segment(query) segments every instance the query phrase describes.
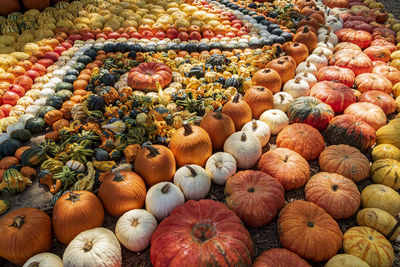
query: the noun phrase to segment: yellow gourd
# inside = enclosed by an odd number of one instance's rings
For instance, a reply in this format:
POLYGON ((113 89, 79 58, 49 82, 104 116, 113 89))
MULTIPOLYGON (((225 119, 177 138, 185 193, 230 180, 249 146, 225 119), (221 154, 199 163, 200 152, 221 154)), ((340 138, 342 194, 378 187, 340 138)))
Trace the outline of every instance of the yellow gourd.
POLYGON ((394 159, 400 161, 400 148, 399 150, 396 146, 389 144, 381 144, 377 146, 372 150, 372 157, 374 161, 381 159, 394 159))
POLYGON ((376 208, 366 208, 359 211, 357 215, 357 221, 358 225, 363 226, 367 226, 372 228, 378 231, 387 237, 391 241, 395 240, 400 234, 400 218, 397 214, 396 218, 386 211, 376 208))

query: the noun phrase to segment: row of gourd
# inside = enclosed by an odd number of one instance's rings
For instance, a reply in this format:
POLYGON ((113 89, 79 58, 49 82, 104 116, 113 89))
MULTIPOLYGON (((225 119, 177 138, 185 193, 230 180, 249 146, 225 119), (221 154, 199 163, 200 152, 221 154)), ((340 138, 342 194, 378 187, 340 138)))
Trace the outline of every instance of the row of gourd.
MULTIPOLYGON (((43 212, 29 208, 12 211, 1 220, 1 225, 26 231, 24 238, 37 241, 35 248, 20 240, 19 249, 4 243, 2 257, 22 265, 31 255, 50 250, 52 226, 57 239, 68 245, 63 257, 64 265, 68 266, 84 262, 88 265, 120 266, 122 261, 119 241, 130 250, 141 251, 151 243, 150 255, 153 266, 197 262, 233 265, 240 263, 251 265, 254 249, 250 235, 240 222, 256 228, 270 223, 282 207, 278 220, 280 243, 285 249, 268 250, 255 261, 254 266, 264 266, 272 261, 287 261, 287 265, 310 266, 303 258, 316 262, 330 260, 326 266, 337 266, 338 262, 347 266, 392 266, 394 258, 393 247, 387 239, 394 240, 399 234, 395 217, 400 212, 397 175, 400 171, 398 118, 386 125, 386 116, 396 111, 396 102, 390 94, 397 95, 399 70, 384 64, 396 60, 395 45, 362 31, 318 28, 319 24, 329 23, 324 13, 308 20, 294 36, 292 43, 259 49, 239 49, 221 52, 224 47, 201 51, 199 46, 185 45, 190 51, 147 53, 141 45, 75 41, 75 45, 47 66, 48 75, 36 81, 43 84, 30 90, 35 102, 18 125, 12 125, 9 131, 13 138, 0 144, 4 169, 2 185, 10 191, 21 192, 37 170, 27 169, 34 174, 26 174, 23 168, 40 166, 39 179, 57 194, 52 220, 43 212), (192 201, 207 197, 212 182, 225 185, 226 205, 210 200, 192 201), (30 140, 30 132, 40 133, 48 124, 53 130, 39 146, 23 148, 21 143, 30 140), (359 227, 352 227, 343 235, 335 219, 348 218, 357 212, 361 203, 364 208, 356 214, 359 227), (304 187, 307 201, 296 201, 285 206, 284 191, 304 187), (113 216, 121 216, 116 226, 116 235, 102 227, 105 210, 113 216), (370 173, 375 185, 370 185, 360 193, 355 183, 367 178, 370 173), (322 171, 309 179, 310 167, 307 160, 317 160, 322 171), (268 143, 271 134, 277 135, 276 143, 278 147, 262 154, 262 147, 268 143), (359 150, 366 151, 376 143, 381 144, 373 148, 373 166, 359 150), (199 251, 209 240, 215 241, 209 251, 199 251), (135 167, 133 173, 131 164, 114 165, 123 157, 135 167), (265 57, 250 67, 242 69, 258 56, 265 57), (375 243, 374 247, 360 248, 358 242, 375 243), (325 148, 325 142, 320 132, 325 130, 327 142, 332 145, 325 148), (89 191, 99 186, 98 198, 89 191), (334 256, 342 246, 346 254, 334 256), (157 77, 145 77, 149 71, 156 73, 157 77), (19 160, 25 166, 18 171, 19 160), (102 256, 96 259, 88 251, 102 256), (25 223, 33 228, 20 228, 25 223), (144 144, 148 139, 156 144, 144 144), (316 18, 325 20, 315 23, 316 18), (60 194, 71 188, 75 190, 60 194), (243 100, 238 93, 244 93, 243 100)), ((53 259, 53 267, 63 263, 54 254, 37 256, 25 263, 53 259)), ((276 29, 272 22, 259 28, 262 37, 276 29)), ((304 8, 320 12, 307 1, 304 8)), ((333 19, 338 26, 343 13, 333 19)), ((14 232, 4 231, 11 237, 14 232)))

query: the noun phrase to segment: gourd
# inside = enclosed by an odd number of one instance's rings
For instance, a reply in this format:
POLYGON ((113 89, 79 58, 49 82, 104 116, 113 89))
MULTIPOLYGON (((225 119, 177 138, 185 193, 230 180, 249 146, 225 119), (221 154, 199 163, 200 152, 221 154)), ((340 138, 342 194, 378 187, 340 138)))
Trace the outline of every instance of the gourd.
POLYGON ((206 172, 207 170, 208 175, 214 183, 221 185, 225 184, 226 180, 234 174, 236 173, 236 160, 231 154, 223 152, 217 152, 210 157, 207 161, 205 166, 206 172))
POLYGON ((258 86, 262 86, 268 88, 274 94, 280 91, 282 83, 281 78, 279 74, 276 70, 270 68, 266 68, 258 71, 254 74, 252 78, 252 82, 256 84, 258 86))
MULTIPOLYGON (((286 266, 307 267, 311 267, 311 265, 309 264, 295 253, 294 253, 289 250, 282 248, 273 248, 264 252, 258 257, 256 259, 252 266, 254 267, 277 266, 286 266)), ((359 266, 362 267, 367 267, 365 266, 359 266)))
POLYGON ((378 184, 372 184, 363 189, 361 193, 362 205, 365 208, 378 208, 384 210, 388 212, 393 216, 395 216, 400 213, 400 195, 396 191, 389 187, 384 185, 378 184))
POLYGON ((45 128, 45 122, 42 118, 38 117, 34 117, 27 120, 25 125, 25 129, 29 130, 32 134, 35 134, 43 132, 45 128))
POLYGON ((277 135, 283 128, 289 124, 289 120, 286 114, 286 113, 281 110, 277 109, 272 109, 264 112, 260 117, 260 121, 261 121, 265 122, 268 126, 270 130, 272 135, 277 135))
POLYGON ((338 254, 334 256, 326 263, 325 267, 336 267, 340 266, 345 267, 369 267, 371 266, 364 261, 357 257, 350 254, 338 254))
POLYGON ((367 123, 371 126, 376 130, 377 130, 383 126, 386 125, 386 116, 382 109, 376 105, 366 102, 357 102, 359 103, 354 103, 350 105, 344 110, 344 114, 352 114, 356 116, 356 118, 361 120, 367 123))
POLYGON ((13 156, 18 148, 19 148, 23 145, 18 140, 12 139, 8 139, 0 143, 0 155, 5 156, 13 156))
POLYGON ((26 187, 27 186, 31 186, 32 182, 29 178, 25 177, 23 177, 21 173, 17 170, 12 168, 5 170, 2 176, 2 181, 0 184, 0 190, 4 189, 11 193, 20 193, 24 191, 26 187))
POLYGON ((25 129, 17 129, 19 130, 15 130, 10 134, 10 138, 15 139, 23 143, 26 142, 30 141, 31 137, 32 137, 31 132, 25 129))
POLYGON ((46 154, 44 150, 40 147, 38 146, 34 146, 36 147, 32 147, 24 151, 21 156, 21 161, 22 165, 27 165, 33 167, 38 165, 42 163, 46 158, 46 154))
POLYGON ((235 126, 236 131, 240 130, 242 128, 245 123, 249 122, 252 118, 252 112, 250 107, 245 101, 240 99, 240 95, 238 93, 233 99, 225 104, 222 109, 222 113, 229 116, 232 120, 235 126))
POLYGON ((382 144, 375 146, 372 151, 372 157, 374 161, 376 161, 380 159, 394 159, 398 161, 400 161, 400 148, 399 150, 396 146, 389 144, 382 144))
POLYGON ((210 190, 211 186, 211 181, 205 169, 200 166, 192 164, 193 165, 186 165, 182 167, 177 170, 174 176, 173 183, 181 189, 184 195, 186 200, 191 200, 189 199, 198 200, 206 197, 210 190))
POLYGON ((232 155, 236 159, 238 168, 245 169, 253 167, 261 156, 262 150, 261 144, 259 140, 256 136, 251 133, 240 131, 231 135, 226 141, 224 145, 224 151, 232 155))
POLYGON ((18 164, 19 162, 19 161, 16 157, 8 156, 9 157, 5 157, 0 160, 0 169, 7 169, 14 165, 18 164))
POLYGON ((372 164, 371 169, 371 175, 372 180, 376 183, 383 184, 392 188, 396 190, 400 189, 400 182, 399 178, 400 174, 400 162, 396 160, 392 159, 379 159, 372 164))
POLYGON ((37 265, 37 266, 44 267, 62 267, 63 265, 61 258, 54 254, 45 252, 47 253, 40 253, 28 259, 23 266, 24 267, 29 267, 37 265))
POLYGON ((378 231, 391 241, 395 240, 400 235, 399 220, 399 214, 395 218, 389 213, 381 209, 375 208, 367 208, 360 210, 357 214, 357 224, 361 226, 367 226, 372 228, 378 231))
POLYGON ((248 132, 254 134, 259 140, 262 147, 264 147, 268 142, 270 138, 270 130, 268 126, 265 122, 258 120, 253 119, 252 121, 247 123, 242 127, 241 131, 248 132))

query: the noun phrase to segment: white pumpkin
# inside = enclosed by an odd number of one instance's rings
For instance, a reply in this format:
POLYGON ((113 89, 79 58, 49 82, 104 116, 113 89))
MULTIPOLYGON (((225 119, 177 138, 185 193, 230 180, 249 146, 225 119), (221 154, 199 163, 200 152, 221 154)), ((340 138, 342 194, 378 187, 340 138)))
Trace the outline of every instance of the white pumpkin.
POLYGON ((332 32, 332 30, 329 26, 328 29, 326 29, 323 27, 322 26, 318 32, 317 40, 318 42, 322 42, 326 40, 328 42, 334 45, 336 45, 338 42, 338 38, 336 34, 332 32))
POLYGON ((302 72, 307 72, 311 74, 316 75, 318 71, 316 66, 310 62, 306 60, 307 61, 302 62, 297 66, 296 70, 296 74, 298 74, 302 72))
POLYGON ((36 100, 35 101, 34 105, 43 106, 47 105, 46 104, 47 98, 40 98, 36 100))
POLYGON ((264 122, 268 125, 271 131, 271 134, 276 135, 286 126, 289 124, 289 120, 286 114, 286 113, 281 110, 277 109, 272 109, 266 111, 262 113, 259 119, 264 122))
POLYGON ((12 135, 11 134, 12 132, 19 129, 24 129, 25 126, 24 123, 20 122, 15 122, 17 123, 14 123, 8 126, 6 130, 8 134, 12 135))
POLYGON ((224 185, 227 179, 236 173, 236 160, 231 154, 223 152, 217 152, 208 159, 206 163, 205 168, 209 176, 213 182, 220 185, 224 185))
POLYGON ((22 123, 25 127, 25 125, 26 121, 30 119, 31 118, 35 117, 34 115, 27 113, 23 115, 19 118, 18 122, 22 123))
POLYGON ((205 198, 209 192, 211 187, 211 181, 209 176, 205 169, 198 165, 193 164, 189 165, 186 165, 178 169, 175 174, 173 180, 174 184, 179 187, 182 191, 184 195, 186 200, 199 200, 205 198))
POLYGON ((18 99, 17 104, 18 105, 20 105, 24 107, 25 108, 26 108, 34 104, 34 100, 30 97, 29 96, 25 96, 18 99))
POLYGON ((300 72, 302 73, 298 73, 295 77, 296 78, 300 77, 309 84, 309 87, 312 88, 318 81, 315 75, 308 72, 300 72))
POLYGON ((41 90, 39 94, 39 97, 42 98, 47 98, 53 95, 55 95, 55 91, 49 88, 45 88, 41 90))
MULTIPOLYGON (((334 49, 334 45, 328 41, 328 36, 326 39, 317 43, 317 48, 320 47, 326 48, 330 50, 333 54, 334 49)), ((314 48, 313 52, 313 54, 315 50, 314 48)))
POLYGON ((318 47, 318 46, 313 50, 312 54, 313 54, 317 55, 322 54, 328 59, 332 57, 333 56, 333 52, 328 48, 324 47, 318 47))
POLYGON ((122 266, 122 257, 120 244, 113 232, 105 228, 100 227, 82 232, 71 241, 67 247, 63 255, 63 267, 92 267, 94 266, 99 267, 117 267, 122 266))
POLYGON ((253 118, 253 120, 247 123, 242 127, 241 131, 249 132, 255 135, 259 140, 262 147, 266 145, 268 142, 270 138, 271 133, 270 132, 269 126, 265 123, 259 120, 254 120, 253 118))
POLYGON ((146 195, 145 203, 147 211, 154 215, 157 220, 161 220, 168 216, 172 211, 174 209, 179 206, 184 204, 185 198, 181 190, 177 186, 170 182, 162 182, 154 185, 149 189, 146 195))
POLYGON ((54 254, 50 253, 41 253, 36 255, 35 255, 28 259, 28 261, 22 266, 25 267, 63 267, 63 262, 60 257, 54 254))
POLYGON ((283 92, 278 92, 273 96, 274 106, 275 109, 279 109, 283 111, 284 112, 286 112, 290 105, 294 100, 294 99, 289 93, 283 92))
POLYGON ((76 160, 69 160, 64 164, 72 170, 74 171, 81 172, 85 171, 85 165, 80 162, 76 160))
POLYGON ((141 251, 145 249, 149 246, 152 234, 157 227, 157 222, 155 218, 152 214, 147 211, 143 209, 133 209, 123 214, 119 219, 116 224, 115 232, 118 239, 126 248, 132 251, 137 252, 141 251))
POLYGON ((302 79, 301 77, 297 77, 297 78, 287 81, 283 87, 283 92, 285 92, 289 94, 295 99, 302 96, 308 96, 310 88, 307 82, 302 79))
POLYGON ((237 163, 237 167, 243 169, 247 169, 252 167, 256 164, 262 153, 262 149, 261 144, 258 138, 253 134, 248 132, 240 131, 235 133, 234 133, 225 141, 224 146, 224 151, 232 155, 236 159, 237 163))
POLYGON ((326 26, 331 27, 332 31, 335 32, 343 28, 343 24, 338 18, 342 19, 340 17, 328 16, 327 20, 326 21, 326 26))
POLYGON ((36 116, 37 113, 41 107, 42 106, 36 105, 32 105, 28 107, 27 107, 25 111, 27 113, 25 114, 30 114, 34 116, 36 116))
POLYGON ((309 58, 305 59, 312 64, 313 64, 316 66, 317 70, 321 69, 323 67, 328 65, 328 59, 321 50, 319 54, 315 54, 313 53, 307 57, 309 58))

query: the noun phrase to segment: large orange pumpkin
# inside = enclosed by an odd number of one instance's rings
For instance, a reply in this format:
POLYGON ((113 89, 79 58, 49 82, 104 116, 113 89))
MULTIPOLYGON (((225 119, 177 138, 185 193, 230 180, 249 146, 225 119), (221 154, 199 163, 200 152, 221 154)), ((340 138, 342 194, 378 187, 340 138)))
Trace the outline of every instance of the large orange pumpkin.
POLYGON ((309 264, 295 253, 294 253, 289 250, 282 248, 273 248, 267 251, 266 251, 256 258, 255 262, 253 263, 252 267, 289 267, 293 266, 294 267, 311 267, 311 265, 309 264))
POLYGON ((399 83, 400 81, 400 70, 392 66, 384 65, 379 65, 381 66, 377 66, 372 69, 372 73, 381 75, 390 80, 393 85, 399 83))
POLYGON ((233 99, 229 101, 224 105, 222 109, 222 113, 223 113, 231 118, 235 126, 236 131, 238 131, 242 129, 243 125, 252 120, 252 111, 249 105, 244 100, 240 99, 240 95, 238 93, 233 99))
POLYGON ((0 10, 0 16, 6 16, 10 13, 20 11, 21 7, 20 8, 20 4, 18 0, 5 0, 0 4, 2 4, 2 8, 0 10))
POLYGON ((383 92, 389 95, 392 91, 392 86, 393 86, 391 81, 382 75, 371 73, 364 73, 359 75, 358 75, 355 80, 355 85, 358 90, 362 93, 373 90, 375 90, 383 92))
POLYGON ((272 93, 274 94, 280 91, 282 83, 281 78, 278 72, 273 69, 267 68, 258 71, 254 74, 252 78, 252 82, 259 86, 263 86, 271 90, 272 93))
POLYGON ((344 112, 344 114, 351 114, 355 116, 356 116, 356 118, 361 120, 367 123, 376 130, 377 130, 383 126, 386 125, 386 116, 382 109, 376 105, 366 102, 357 102, 359 103, 354 103, 348 106, 344 112))
POLYGON ((364 93, 359 96, 358 101, 361 102, 366 102, 374 104, 378 106, 383 110, 386 115, 393 113, 396 109, 396 103, 393 97, 386 93, 376 90, 372 90, 364 93))
POLYGON ((258 119, 262 113, 266 110, 274 108, 273 94, 272 93, 269 89, 263 86, 251 86, 246 92, 243 99, 249 106, 251 110, 253 120, 254 119, 258 119))
POLYGON ((146 91, 157 91, 157 83, 163 88, 167 87, 171 83, 172 79, 172 73, 171 69, 167 66, 163 64, 155 62, 149 62, 147 63, 143 63, 138 66, 131 69, 129 73, 128 80, 128 84, 134 89, 146 91))

